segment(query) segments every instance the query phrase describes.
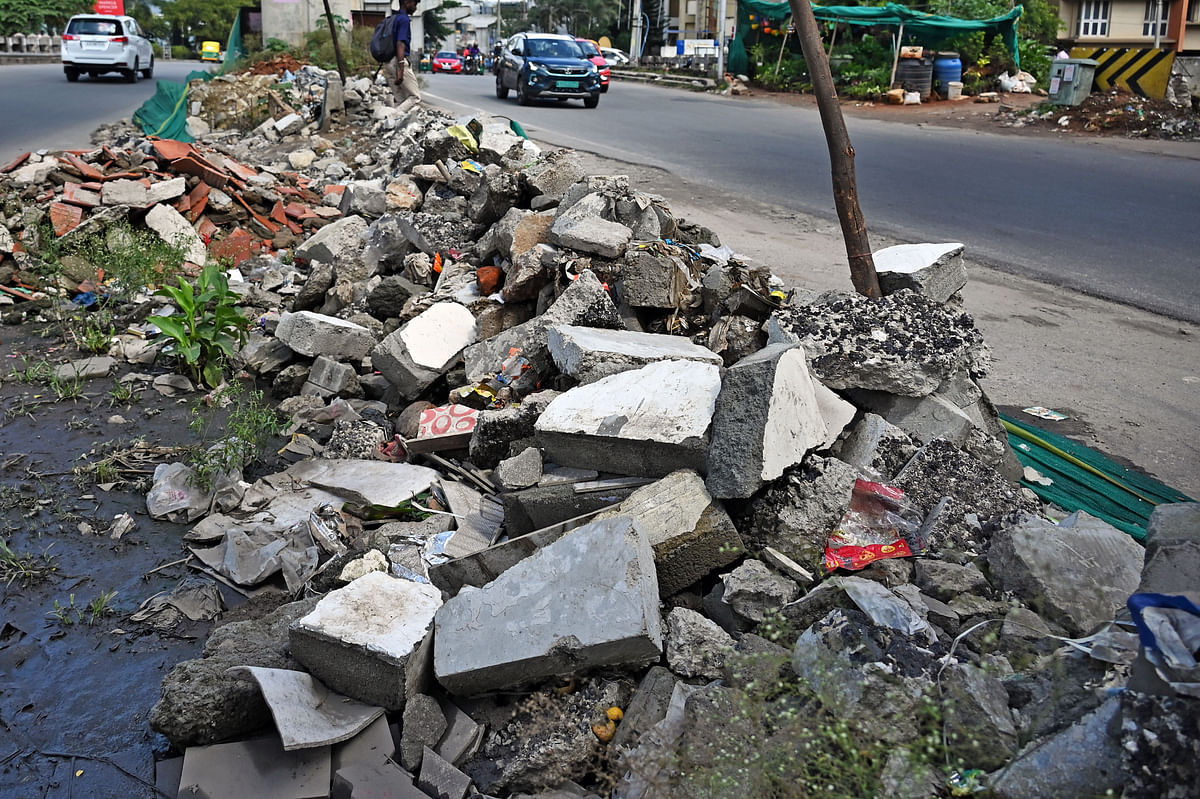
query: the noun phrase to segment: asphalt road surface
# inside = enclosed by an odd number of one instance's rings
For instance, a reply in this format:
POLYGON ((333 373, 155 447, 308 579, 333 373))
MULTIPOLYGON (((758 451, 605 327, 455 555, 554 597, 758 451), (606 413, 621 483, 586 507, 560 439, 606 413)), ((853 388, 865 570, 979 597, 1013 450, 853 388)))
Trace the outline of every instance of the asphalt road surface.
POLYGON ((90 144, 90 134, 99 125, 130 117, 135 110, 155 93, 157 79, 181 81, 189 72, 208 68, 196 61, 160 61, 155 64, 154 79, 128 83, 116 72, 94 79, 83 75, 77 83, 67 83, 61 64, 0 65, 0 164, 6 163, 26 150, 87 148, 90 144))
MULTIPOLYGON (((962 241, 975 261, 1187 321, 1200 321, 1200 143, 1164 143, 1164 153, 1148 153, 1090 140, 1053 140, 846 117, 855 149, 861 204, 870 229, 909 241, 962 241)), ((532 138, 555 145, 572 147, 635 164, 660 167, 689 181, 713 187, 713 203, 729 192, 799 212, 834 218, 828 154, 817 111, 748 98, 728 98, 617 81, 593 111, 576 101, 521 107, 512 99, 495 98, 493 76, 438 75, 428 76, 427 98, 461 114, 476 109, 517 119, 532 138)))

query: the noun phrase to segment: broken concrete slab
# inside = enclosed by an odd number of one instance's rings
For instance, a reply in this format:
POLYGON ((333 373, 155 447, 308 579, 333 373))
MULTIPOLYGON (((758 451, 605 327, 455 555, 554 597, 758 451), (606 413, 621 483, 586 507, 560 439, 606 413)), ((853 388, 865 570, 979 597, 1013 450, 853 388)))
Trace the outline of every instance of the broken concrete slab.
POLYGON ((837 458, 869 475, 877 476, 884 481, 890 481, 918 450, 908 434, 877 414, 867 413, 833 451, 837 458))
POLYGON ((303 395, 319 396, 325 399, 332 397, 360 397, 363 392, 359 382, 357 373, 354 368, 347 364, 341 363, 325 356, 318 356, 312 365, 306 382, 299 393, 303 395))
POLYGON ((524 534, 569 521, 593 512, 614 507, 632 493, 637 486, 633 485, 608 486, 600 490, 582 491, 573 483, 550 483, 516 491, 506 492, 503 496, 506 532, 511 536, 524 534))
POLYGON ((334 772, 352 764, 382 764, 393 760, 396 754, 395 740, 386 716, 381 716, 352 738, 333 746, 332 751, 332 768, 334 772))
POLYGON ((258 799, 320 799, 328 795, 331 778, 330 748, 322 747, 285 751, 278 738, 272 737, 186 749, 179 789, 179 796, 228 797, 254 797, 258 799))
POLYGON ((708 489, 718 498, 748 498, 764 484, 782 475, 786 469, 799 463, 808 451, 824 445, 841 431, 830 431, 817 400, 814 382, 808 372, 804 350, 796 345, 777 344, 768 347, 734 365, 723 375, 713 417, 712 442, 708 457, 708 489))
POLYGON ((583 198, 558 215, 551 229, 551 237, 554 243, 582 252, 612 259, 621 257, 633 236, 632 231, 624 225, 605 219, 604 215, 608 212, 609 201, 600 193, 592 193, 583 198))
POLYGON ((785 341, 801 343, 810 359, 811 373, 828 387, 839 390, 858 388, 908 396, 923 396, 936 390, 937 386, 964 367, 976 375, 984 374, 991 363, 984 342, 970 315, 956 311, 912 292, 900 292, 875 301, 861 295, 829 292, 804 305, 785 308, 775 312, 769 321, 770 343, 785 341))
POLYGON ((309 614, 295 622, 288 631, 292 655, 315 676, 332 688, 358 700, 396 711, 403 707, 408 696, 421 691, 426 679, 432 641, 430 626, 441 604, 441 593, 434 586, 396 578, 380 572, 372 572, 326 595, 309 614))
POLYGON ((148 196, 148 188, 139 181, 124 179, 106 181, 101 188, 101 204, 108 206, 126 206, 139 209, 149 207, 148 196))
POLYGON ((536 423, 537 438, 549 459, 559 464, 629 475, 662 476, 681 467, 707 470, 709 431, 721 382, 719 367, 710 363, 671 360, 610 376, 590 384, 572 389, 552 401, 536 423))
POLYGON ((459 356, 462 350, 475 342, 478 330, 475 316, 465 307, 455 302, 438 302, 406 323, 381 341, 372 351, 372 364, 408 399, 415 398, 447 370, 459 356))
POLYGON ((990 570, 1001 590, 1013 592, 1047 620, 1061 625, 1073 636, 1090 634, 1099 625, 1110 621, 1138 586, 1144 552, 1132 538, 1098 518, 1078 512, 1057 525, 1041 519, 1034 519, 1003 529, 994 536, 987 558, 990 570))
POLYGON ((424 750, 428 747, 436 745, 446 731, 447 721, 437 700, 426 694, 415 694, 405 703, 401 728, 400 763, 406 769, 415 773, 420 769, 424 750))
POLYGON ((203 241, 188 221, 170 205, 160 204, 153 207, 146 215, 145 222, 165 243, 181 250, 186 261, 202 266, 207 262, 207 251, 203 241))
POLYGON ((482 411, 478 414, 476 426, 469 445, 472 463, 482 468, 494 468, 502 458, 510 457, 510 450, 514 443, 526 440, 532 443, 537 419, 559 392, 548 390, 528 394, 521 404, 516 407, 482 411))
POLYGON ((427 746, 423 751, 421 770, 417 785, 429 796, 439 799, 465 799, 472 782, 470 777, 439 756, 436 752, 427 746))
POLYGON ((601 513, 597 518, 602 519, 620 515, 634 517, 645 531, 653 548, 661 596, 669 596, 698 581, 714 570, 733 562, 744 552, 744 546, 736 528, 726 511, 707 491, 703 478, 693 470, 680 470, 654 483, 636 490, 616 508, 601 513))
POLYGON ((252 681, 258 685, 274 719, 285 751, 331 745, 350 739, 383 715, 384 708, 364 704, 333 692, 305 672, 250 666, 240 666, 226 670, 228 676, 252 681))
POLYGON ((799 586, 793 581, 775 572, 759 560, 749 559, 732 571, 721 577, 724 588, 723 600, 739 617, 755 622, 761 622, 771 611, 779 608, 795 599, 799 594, 799 586))
POLYGON ((413 783, 413 776, 392 763, 359 763, 349 765, 334 772, 329 797, 333 799, 429 799, 429 794, 417 788, 413 783))
POLYGON ((944 303, 966 284, 967 276, 963 260, 964 246, 960 243, 922 243, 897 245, 876 251, 873 256, 882 293, 887 296, 903 289, 909 289, 939 303, 944 303))
POLYGON ((562 325, 549 329, 548 345, 550 353, 560 371, 584 384, 624 371, 640 368, 654 362, 665 360, 686 360, 722 364, 719 355, 680 336, 666 335, 562 325))
POLYGON ((903 396, 881 392, 855 390, 850 392, 850 396, 859 407, 879 415, 889 423, 901 429, 919 443, 926 443, 937 438, 942 438, 960 447, 966 442, 971 432, 976 426, 971 417, 952 402, 934 393, 921 397, 903 396))
POLYGON ((412 464, 352 459, 315 459, 302 461, 291 466, 285 473, 293 479, 325 490, 341 497, 349 504, 364 509, 396 509, 416 495, 429 489, 432 482, 440 476, 436 470, 412 464))
POLYGON ((1147 530, 1144 565, 1137 591, 1167 594, 1176 594, 1195 590, 1196 575, 1200 574, 1200 502, 1160 504, 1152 511, 1147 530))
POLYGON ((309 357, 325 356, 338 361, 355 360, 365 357, 377 343, 368 328, 339 318, 308 311, 282 313, 274 334, 293 350, 309 357))
POLYGON ((435 621, 434 671, 439 682, 452 693, 471 694, 511 687, 586 668, 643 664, 658 660, 662 651, 662 632, 658 606, 658 588, 650 543, 638 524, 627 516, 586 524, 541 549, 482 588, 465 587, 438 611, 435 621))

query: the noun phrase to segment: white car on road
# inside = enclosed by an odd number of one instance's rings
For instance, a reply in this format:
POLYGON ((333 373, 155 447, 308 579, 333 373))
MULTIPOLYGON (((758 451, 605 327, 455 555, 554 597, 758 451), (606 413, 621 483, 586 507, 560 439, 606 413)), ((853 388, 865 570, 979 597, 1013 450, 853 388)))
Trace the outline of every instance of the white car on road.
POLYGON ((93 77, 110 72, 121 72, 129 83, 135 82, 140 75, 148 79, 152 78, 154 65, 153 47, 137 23, 132 17, 95 14, 84 14, 71 17, 62 36, 61 56, 64 72, 68 81, 74 82, 85 72, 93 77))

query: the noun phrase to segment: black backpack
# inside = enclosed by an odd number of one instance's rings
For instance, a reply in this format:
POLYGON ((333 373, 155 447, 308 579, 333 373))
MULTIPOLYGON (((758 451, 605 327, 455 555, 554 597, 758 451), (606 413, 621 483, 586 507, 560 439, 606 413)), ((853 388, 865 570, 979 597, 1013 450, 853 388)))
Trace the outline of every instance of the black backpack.
POLYGON ((380 23, 375 28, 369 47, 371 55, 378 63, 383 64, 389 62, 396 57, 396 27, 398 15, 393 14, 388 16, 380 23))

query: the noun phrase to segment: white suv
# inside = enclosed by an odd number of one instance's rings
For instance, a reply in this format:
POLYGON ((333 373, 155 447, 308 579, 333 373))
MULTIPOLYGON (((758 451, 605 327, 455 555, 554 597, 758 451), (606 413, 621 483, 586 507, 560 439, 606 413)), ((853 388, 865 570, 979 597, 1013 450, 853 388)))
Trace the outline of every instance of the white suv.
POLYGON ((132 17, 95 14, 76 15, 70 19, 62 37, 61 58, 67 80, 74 83, 84 71, 93 77, 110 72, 122 72, 127 82, 136 82, 139 74, 148 79, 152 78, 154 65, 153 48, 138 24, 132 17))

